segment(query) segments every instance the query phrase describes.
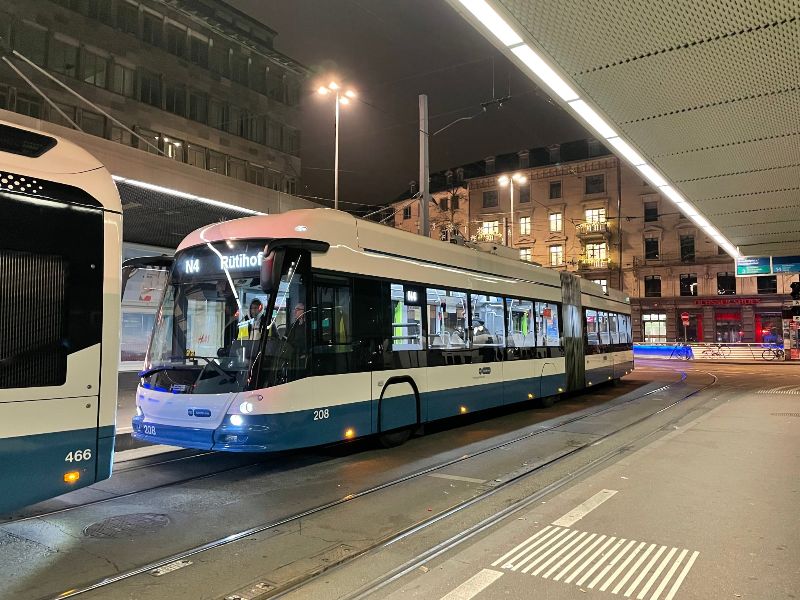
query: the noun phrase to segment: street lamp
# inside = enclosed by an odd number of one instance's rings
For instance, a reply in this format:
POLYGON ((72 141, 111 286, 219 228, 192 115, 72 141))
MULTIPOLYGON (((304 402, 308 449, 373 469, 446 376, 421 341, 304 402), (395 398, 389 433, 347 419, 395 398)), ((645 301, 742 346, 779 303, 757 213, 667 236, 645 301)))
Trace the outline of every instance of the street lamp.
POLYGON ((339 200, 339 121, 340 117, 339 106, 349 104, 351 99, 356 98, 356 94, 351 88, 342 93, 342 88, 337 82, 332 81, 326 86, 320 86, 317 91, 321 95, 333 94, 335 98, 335 153, 334 176, 334 208, 338 210, 339 200))
POLYGON ((528 180, 522 173, 516 173, 510 176, 503 175, 498 178, 499 184, 503 187, 510 185, 510 203, 511 221, 510 236, 507 235, 507 244, 509 247, 513 247, 514 219, 514 184, 515 180, 519 184, 523 184, 528 180))

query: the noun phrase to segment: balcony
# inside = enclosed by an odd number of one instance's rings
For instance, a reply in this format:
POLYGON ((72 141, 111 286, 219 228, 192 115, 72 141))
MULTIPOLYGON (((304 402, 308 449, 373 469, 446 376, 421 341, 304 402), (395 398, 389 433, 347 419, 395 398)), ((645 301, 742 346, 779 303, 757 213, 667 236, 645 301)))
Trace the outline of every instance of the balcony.
POLYGON ((607 258, 591 258, 583 256, 578 259, 578 271, 593 270, 608 270, 613 268, 613 264, 611 260, 607 258))
POLYGON ((577 234, 578 238, 583 239, 595 238, 602 239, 609 239, 611 236, 611 229, 608 221, 589 221, 578 223, 576 226, 577 234))

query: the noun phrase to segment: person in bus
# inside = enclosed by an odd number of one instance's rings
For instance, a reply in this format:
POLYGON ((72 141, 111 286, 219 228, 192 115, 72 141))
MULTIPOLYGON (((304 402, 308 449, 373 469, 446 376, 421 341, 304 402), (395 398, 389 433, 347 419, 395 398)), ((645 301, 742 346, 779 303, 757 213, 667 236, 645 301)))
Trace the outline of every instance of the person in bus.
POLYGON ((256 297, 250 304, 248 312, 248 318, 240 323, 240 332, 239 339, 244 339, 255 340, 259 339, 261 331, 261 323, 263 316, 263 303, 256 297))

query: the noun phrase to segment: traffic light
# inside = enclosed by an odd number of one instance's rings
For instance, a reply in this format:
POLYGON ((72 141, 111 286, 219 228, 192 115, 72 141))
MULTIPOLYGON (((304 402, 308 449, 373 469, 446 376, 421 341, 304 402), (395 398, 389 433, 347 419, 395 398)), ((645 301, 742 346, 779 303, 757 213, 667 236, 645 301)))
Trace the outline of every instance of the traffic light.
POLYGON ((790 283, 791 290, 790 295, 793 300, 800 300, 800 281, 790 283))

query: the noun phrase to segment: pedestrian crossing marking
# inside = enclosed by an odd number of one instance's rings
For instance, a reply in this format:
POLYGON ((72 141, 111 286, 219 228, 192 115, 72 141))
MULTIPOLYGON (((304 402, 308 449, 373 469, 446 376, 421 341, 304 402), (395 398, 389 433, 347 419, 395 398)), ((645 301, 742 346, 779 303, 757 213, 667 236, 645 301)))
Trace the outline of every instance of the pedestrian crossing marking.
POLYGON ((491 566, 503 570, 571 584, 638 600, 672 600, 675 596, 699 555, 698 551, 613 536, 609 536, 553 525, 547 525, 494 561, 491 566))

